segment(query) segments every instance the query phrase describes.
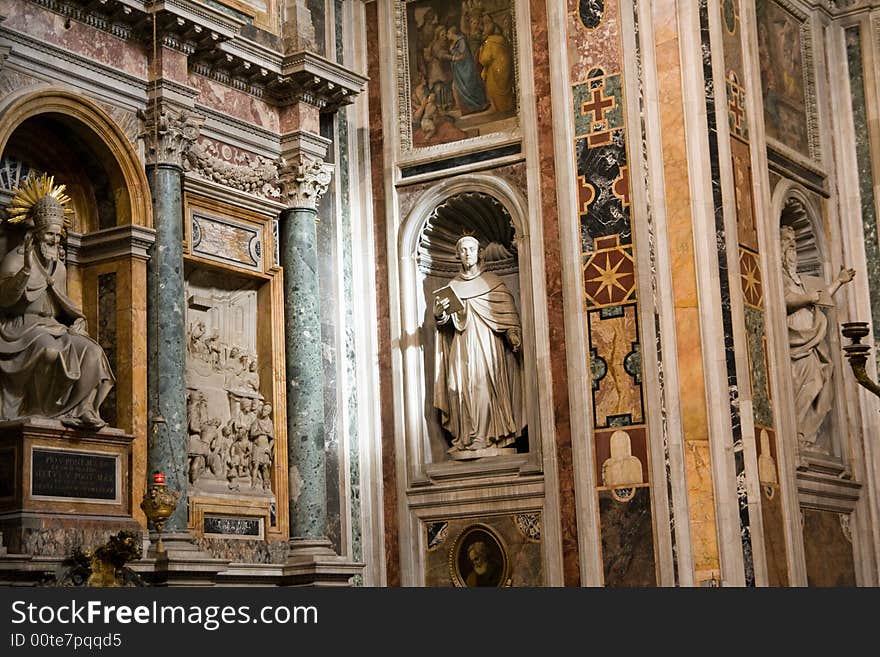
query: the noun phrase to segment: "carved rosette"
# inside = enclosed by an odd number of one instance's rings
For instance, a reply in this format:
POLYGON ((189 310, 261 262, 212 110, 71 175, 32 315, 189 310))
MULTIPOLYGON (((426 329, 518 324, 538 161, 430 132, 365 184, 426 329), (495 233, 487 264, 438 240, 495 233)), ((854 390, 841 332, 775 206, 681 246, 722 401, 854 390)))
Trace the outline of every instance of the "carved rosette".
POLYGON ((188 109, 174 107, 167 104, 153 105, 142 117, 145 123, 142 135, 146 146, 146 160, 148 164, 157 165, 162 164, 183 167, 185 155, 196 141, 198 137, 205 118, 188 109))
POLYGON ((324 163, 321 159, 304 154, 299 154, 292 159, 285 161, 280 173, 280 179, 282 191, 282 199, 289 208, 317 210, 317 206, 327 189, 332 178, 333 165, 324 163))

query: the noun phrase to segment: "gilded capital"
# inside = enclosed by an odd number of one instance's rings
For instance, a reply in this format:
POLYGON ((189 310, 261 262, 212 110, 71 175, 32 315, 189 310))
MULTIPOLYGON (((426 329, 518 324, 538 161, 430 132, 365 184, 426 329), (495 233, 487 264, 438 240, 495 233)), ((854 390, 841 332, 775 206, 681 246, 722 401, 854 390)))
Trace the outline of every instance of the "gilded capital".
POLYGON ((333 165, 324 163, 322 159, 308 155, 303 152, 290 159, 285 160, 280 173, 280 180, 282 191, 282 199, 289 208, 299 208, 317 210, 318 203, 326 191, 332 178, 333 165))
POLYGON ((188 109, 175 107, 165 103, 152 105, 142 116, 145 124, 141 136, 144 140, 146 148, 146 164, 165 164, 183 167, 185 155, 196 141, 205 118, 188 109))

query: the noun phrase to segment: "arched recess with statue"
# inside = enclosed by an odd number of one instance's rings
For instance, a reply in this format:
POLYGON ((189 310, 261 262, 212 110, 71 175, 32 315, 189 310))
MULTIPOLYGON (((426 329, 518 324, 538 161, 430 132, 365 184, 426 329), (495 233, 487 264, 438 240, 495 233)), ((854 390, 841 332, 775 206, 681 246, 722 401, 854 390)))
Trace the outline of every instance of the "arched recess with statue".
POLYGON ((146 268, 153 237, 153 220, 148 183, 135 145, 109 114, 97 102, 63 89, 39 85, 22 88, 0 100, 0 204, 4 219, 0 233, 0 257, 22 246, 26 234, 34 227, 27 218, 17 225, 8 220, 6 209, 27 180, 46 174, 56 187, 66 186, 68 221, 59 252, 67 271, 67 296, 86 318, 88 336, 101 345, 116 381, 99 408, 106 427, 62 430, 50 421, 37 432, 39 439, 25 439, 18 448, 5 441, 15 432, 8 427, 0 433, 14 470, 24 475, 15 481, 13 494, 3 511, 6 543, 13 550, 38 554, 43 543, 48 554, 59 548, 48 537, 53 527, 75 525, 88 543, 90 531, 106 533, 107 525, 90 524, 89 515, 118 517, 120 527, 134 527, 133 519, 144 525, 143 515, 137 505, 145 486, 147 428, 146 331, 146 268), (68 489, 37 490, 36 472, 39 459, 52 465, 68 489), (78 465, 99 470, 92 482, 64 479, 64 471, 78 465), (89 488, 106 475, 106 489, 89 488))

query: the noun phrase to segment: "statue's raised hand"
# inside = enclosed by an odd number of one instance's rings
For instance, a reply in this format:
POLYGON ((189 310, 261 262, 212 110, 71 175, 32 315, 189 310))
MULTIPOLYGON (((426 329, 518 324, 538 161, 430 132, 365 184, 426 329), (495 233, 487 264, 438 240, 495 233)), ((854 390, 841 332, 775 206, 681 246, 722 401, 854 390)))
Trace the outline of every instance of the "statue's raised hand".
POLYGON ((842 267, 838 275, 837 280, 842 284, 852 281, 855 275, 855 269, 842 267))
POLYGON ((23 260, 23 269, 29 272, 32 264, 33 244, 33 234, 29 231, 25 236, 22 246, 23 260))
POLYGON ((69 328, 69 333, 78 334, 87 336, 88 334, 87 323, 84 317, 78 317, 69 328))

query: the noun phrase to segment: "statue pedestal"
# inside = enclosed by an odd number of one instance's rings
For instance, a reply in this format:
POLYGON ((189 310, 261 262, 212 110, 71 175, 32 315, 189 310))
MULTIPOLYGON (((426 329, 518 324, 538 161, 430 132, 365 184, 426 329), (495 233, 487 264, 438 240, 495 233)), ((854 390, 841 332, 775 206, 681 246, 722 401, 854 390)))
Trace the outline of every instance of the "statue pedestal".
POLYGON ((151 545, 146 558, 128 565, 153 586, 215 586, 218 574, 228 568, 230 562, 215 558, 195 545, 192 536, 187 533, 162 535, 163 551, 157 553, 156 548, 158 536, 154 531, 151 535, 151 545))
POLYGON ((287 561, 282 568, 281 585, 294 586, 312 586, 329 587, 350 586, 352 577, 362 572, 365 565, 352 562, 346 558, 336 554, 327 540, 291 539, 287 561))
POLYGON ((65 427, 59 421, 40 418, 0 423, 0 530, 9 553, 40 555, 68 555, 75 546, 89 547, 104 542, 108 536, 121 530, 140 531, 141 527, 131 516, 131 445, 133 437, 118 429, 106 427, 97 432, 65 427))
POLYGON ((465 450, 451 449, 447 451, 452 460, 462 461, 479 459, 484 458, 500 456, 515 456, 517 452, 516 448, 510 447, 489 447, 489 448, 470 450, 465 450))

